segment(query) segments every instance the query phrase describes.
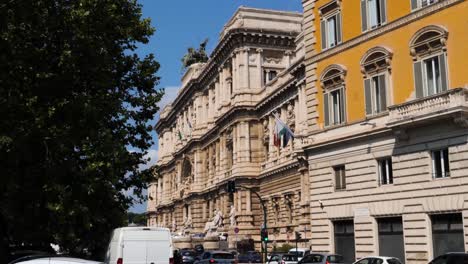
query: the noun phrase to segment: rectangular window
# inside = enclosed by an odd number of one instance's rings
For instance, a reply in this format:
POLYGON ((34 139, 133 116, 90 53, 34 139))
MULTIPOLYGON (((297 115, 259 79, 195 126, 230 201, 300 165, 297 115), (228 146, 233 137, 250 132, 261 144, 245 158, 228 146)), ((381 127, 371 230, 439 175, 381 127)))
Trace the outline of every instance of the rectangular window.
POLYGON ((455 214, 431 215, 432 229, 433 247, 434 256, 438 256, 448 252, 464 252, 464 248, 463 221, 461 213, 455 214))
POLYGON ((435 3, 439 1, 437 0, 411 0, 411 6, 412 10, 413 10, 425 7, 435 3))
POLYGON ((334 169, 335 179, 335 189, 338 190, 342 190, 346 189, 346 183, 345 166, 343 165, 341 166, 337 166, 332 169, 334 169))
POLYGON ((416 97, 419 98, 436 94, 447 90, 448 89, 446 61, 446 54, 440 54, 415 62, 414 65, 415 81, 416 93, 416 97))
POLYGON ((361 0, 361 8, 362 30, 363 32, 378 27, 386 22, 386 0, 361 0))
POLYGON ((341 124, 345 122, 345 107, 344 88, 339 88, 324 94, 325 119, 325 125, 327 126, 332 125, 336 125, 341 124))
POLYGON ((380 184, 383 185, 393 184, 393 178, 392 165, 392 161, 391 157, 387 157, 389 158, 385 158, 378 161, 379 179, 380 184))
POLYGON ((343 262, 348 263, 353 263, 355 260, 355 250, 354 227, 354 222, 351 220, 347 220, 343 221, 338 221, 334 222, 334 231, 335 253, 339 254, 339 255, 343 256, 343 262))
POLYGON ((440 150, 435 150, 431 152, 432 164, 432 169, 433 177, 436 178, 445 178, 450 176, 450 170, 449 161, 448 148, 440 150))
MULTIPOLYGON (((404 261, 405 259, 404 241, 403 236, 403 225, 401 217, 393 217, 391 218, 381 218, 377 220, 378 224, 379 250, 379 255, 384 256, 391 256, 396 257, 404 261)), ((386 260, 390 263, 392 262, 386 260)))
POLYGON ((379 74, 381 75, 376 75, 364 80, 366 105, 366 115, 373 115, 387 110, 387 92, 386 85, 387 87, 386 80, 386 74, 379 74))
POLYGON ((341 14, 338 12, 331 15, 327 16, 322 19, 321 24, 322 36, 321 34, 322 40, 322 49, 326 49, 331 48, 341 43, 342 36, 341 35, 341 14))

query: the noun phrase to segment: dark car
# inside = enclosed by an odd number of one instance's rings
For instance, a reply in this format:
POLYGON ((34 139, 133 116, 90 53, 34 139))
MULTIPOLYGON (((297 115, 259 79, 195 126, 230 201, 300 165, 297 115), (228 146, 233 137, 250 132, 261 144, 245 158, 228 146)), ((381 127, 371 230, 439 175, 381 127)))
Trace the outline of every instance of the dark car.
POLYGON ((468 264, 468 254, 466 253, 461 253, 449 253, 442 255, 439 256, 432 260, 429 264, 468 264))
POLYGON ((299 264, 323 264, 330 263, 328 264, 341 263, 339 264, 344 263, 343 258, 343 256, 337 254, 317 253, 310 253, 310 254, 303 257, 299 262, 299 264))
POLYGON ((238 262, 241 263, 260 263, 262 262, 262 258, 259 252, 255 251, 249 251, 247 252, 239 255, 238 258, 238 262))
POLYGON ((223 251, 208 251, 203 253, 200 260, 195 261, 195 264, 210 264, 214 263, 221 264, 235 264, 236 262, 233 254, 229 252, 223 251))
POLYGON ((198 244, 194 246, 194 249, 197 255, 197 256, 201 256, 204 252, 204 248, 203 245, 199 244, 198 244))
POLYGON ((182 249, 180 252, 182 256, 182 263, 187 264, 192 264, 194 263, 196 259, 195 258, 197 257, 197 253, 193 250, 187 249, 182 249))

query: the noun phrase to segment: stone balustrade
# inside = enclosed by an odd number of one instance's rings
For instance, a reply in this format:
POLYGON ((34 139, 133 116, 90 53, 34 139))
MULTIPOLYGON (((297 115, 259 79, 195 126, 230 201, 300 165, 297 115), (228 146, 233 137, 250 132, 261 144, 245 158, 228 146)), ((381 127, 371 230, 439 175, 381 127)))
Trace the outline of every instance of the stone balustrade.
POLYGON ((418 99, 389 107, 389 119, 387 126, 391 127, 419 121, 441 117, 456 113, 461 111, 467 113, 468 111, 468 89, 464 88, 455 88, 441 93, 418 99))

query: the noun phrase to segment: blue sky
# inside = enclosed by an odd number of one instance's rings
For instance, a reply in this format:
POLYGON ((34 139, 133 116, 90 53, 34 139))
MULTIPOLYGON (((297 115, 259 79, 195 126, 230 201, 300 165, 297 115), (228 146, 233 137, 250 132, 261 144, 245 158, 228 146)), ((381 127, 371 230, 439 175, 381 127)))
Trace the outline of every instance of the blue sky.
MULTIPOLYGON (((223 27, 235 12, 239 6, 246 6, 250 7, 302 12, 302 7, 301 0, 138 0, 143 6, 143 17, 151 19, 156 31, 147 45, 140 46, 137 52, 142 56, 149 53, 154 53, 161 67, 157 75, 161 77, 161 84, 156 88, 166 88, 166 94, 160 104, 162 107, 171 102, 175 97, 180 86, 180 79, 182 75, 181 68, 181 59, 186 52, 188 47, 192 46, 197 47, 204 39, 209 38, 209 43, 207 48, 210 53, 217 43, 219 35, 223 27)), ((149 165, 153 164, 157 159, 157 135, 153 133, 155 144, 149 152, 148 156, 152 158, 149 165)), ((144 212, 146 209, 146 204, 133 206, 130 211, 139 212, 144 212)), ((154 121, 157 122, 158 116, 156 116, 154 121)))

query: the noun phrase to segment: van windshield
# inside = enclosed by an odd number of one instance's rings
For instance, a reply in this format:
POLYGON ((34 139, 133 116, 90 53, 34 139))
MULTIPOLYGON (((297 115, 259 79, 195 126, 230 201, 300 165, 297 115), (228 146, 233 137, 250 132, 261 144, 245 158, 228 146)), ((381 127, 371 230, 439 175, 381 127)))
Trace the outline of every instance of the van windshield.
POLYGON ((213 258, 216 259, 234 259, 234 256, 232 254, 226 253, 215 253, 214 255, 213 253, 213 258))

